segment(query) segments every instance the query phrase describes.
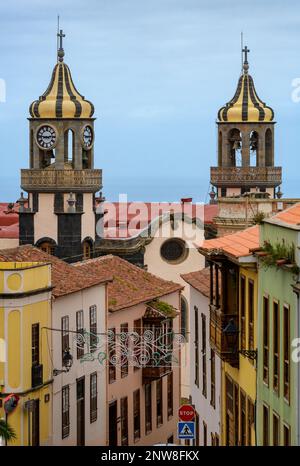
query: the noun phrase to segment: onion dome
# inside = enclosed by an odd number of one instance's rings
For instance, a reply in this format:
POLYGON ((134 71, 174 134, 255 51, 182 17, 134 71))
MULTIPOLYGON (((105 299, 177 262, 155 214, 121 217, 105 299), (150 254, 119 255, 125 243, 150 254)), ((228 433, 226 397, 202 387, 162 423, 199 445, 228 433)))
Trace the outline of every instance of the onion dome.
POLYGON ((55 66, 52 75, 50 83, 46 91, 39 98, 31 104, 29 110, 31 117, 43 119, 56 118, 64 118, 68 119, 73 118, 91 118, 94 113, 94 107, 92 103, 84 98, 77 90, 73 82, 69 67, 63 62, 64 56, 64 51, 62 47, 62 38, 64 35, 61 30, 59 35, 60 39, 60 47, 58 50, 58 62, 55 66))
POLYGON ((219 122, 271 122, 274 118, 274 112, 272 108, 267 106, 263 101, 261 101, 256 92, 253 79, 248 73, 249 66, 247 58, 247 53, 250 51, 246 46, 243 50, 245 57, 243 67, 243 72, 239 79, 237 89, 233 98, 220 109, 218 113, 218 118, 219 122))

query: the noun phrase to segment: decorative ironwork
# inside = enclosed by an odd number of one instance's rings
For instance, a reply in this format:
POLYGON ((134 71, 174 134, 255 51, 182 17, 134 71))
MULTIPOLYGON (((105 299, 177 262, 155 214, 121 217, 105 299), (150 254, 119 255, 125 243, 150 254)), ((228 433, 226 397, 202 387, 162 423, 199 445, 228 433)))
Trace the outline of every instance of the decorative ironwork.
POLYGON ((21 169, 21 187, 26 191, 53 192, 53 190, 58 190, 74 192, 78 191, 93 192, 97 192, 102 186, 102 170, 96 169, 74 170, 68 170, 48 169, 44 170, 38 169, 21 169))
POLYGON ((241 183, 245 183, 249 186, 277 186, 281 184, 282 180, 282 167, 211 167, 211 184, 215 186, 239 186, 241 183))
POLYGON ((121 367, 128 365, 139 368, 160 368, 164 367, 169 368, 173 366, 179 366, 180 362, 175 354, 182 344, 186 342, 183 335, 177 334, 172 331, 165 333, 158 333, 147 329, 140 334, 134 331, 115 333, 109 330, 106 334, 96 335, 84 330, 74 336, 74 342, 76 346, 81 348, 86 345, 88 350, 80 359, 81 362, 98 360, 100 365, 104 367, 111 365, 121 367), (91 341, 93 341, 93 352, 90 351, 91 345, 91 341))

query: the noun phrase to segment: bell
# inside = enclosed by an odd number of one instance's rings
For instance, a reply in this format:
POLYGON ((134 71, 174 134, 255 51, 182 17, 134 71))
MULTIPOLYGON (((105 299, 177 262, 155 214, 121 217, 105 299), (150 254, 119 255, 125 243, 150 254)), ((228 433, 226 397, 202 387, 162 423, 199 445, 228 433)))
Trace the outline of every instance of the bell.
POLYGON ((239 150, 241 148, 240 143, 238 140, 235 140, 233 144, 233 149, 235 150, 239 150))

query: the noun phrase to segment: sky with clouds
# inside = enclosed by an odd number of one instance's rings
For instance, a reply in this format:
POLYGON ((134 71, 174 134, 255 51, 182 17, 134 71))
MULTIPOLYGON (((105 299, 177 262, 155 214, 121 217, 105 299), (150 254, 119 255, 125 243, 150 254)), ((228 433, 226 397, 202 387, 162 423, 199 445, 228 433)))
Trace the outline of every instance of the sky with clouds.
POLYGON ((216 117, 218 109, 233 96, 240 71, 240 31, 244 32, 244 41, 251 50, 249 57, 250 69, 259 97, 274 108, 276 121, 276 165, 283 165, 284 175, 283 191, 285 195, 300 197, 298 162, 300 155, 300 104, 292 101, 292 81, 300 76, 300 2, 296 0, 105 0, 11 0, 7 3, 2 0, 0 6, 0 89, 4 79, 6 86, 6 102, 0 102, 0 155, 3 162, 0 177, 0 200, 7 201, 16 200, 19 194, 19 169, 28 167, 28 105, 46 90, 56 59, 56 25, 58 13, 66 36, 64 44, 66 63, 70 66, 74 81, 79 91, 95 104, 96 113, 95 165, 104 171, 104 193, 108 199, 117 199, 118 193, 128 193, 129 199, 175 201, 184 196, 193 196, 196 201, 205 201, 209 187, 209 167, 216 164, 216 117))

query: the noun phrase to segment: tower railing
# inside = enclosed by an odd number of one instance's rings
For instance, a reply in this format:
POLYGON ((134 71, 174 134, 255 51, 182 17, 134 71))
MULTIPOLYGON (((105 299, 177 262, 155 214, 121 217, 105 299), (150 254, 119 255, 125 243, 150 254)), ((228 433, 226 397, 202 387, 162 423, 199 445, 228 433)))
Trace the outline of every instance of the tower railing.
POLYGON ((25 191, 52 192, 57 190, 69 192, 74 192, 78 191, 82 192, 95 192, 101 189, 102 185, 102 170, 98 169, 72 170, 61 170, 21 169, 21 186, 25 191))
POLYGON ((281 184, 282 180, 282 167, 211 167, 211 184, 215 186, 239 186, 243 183, 245 183, 249 186, 277 186, 281 184))

